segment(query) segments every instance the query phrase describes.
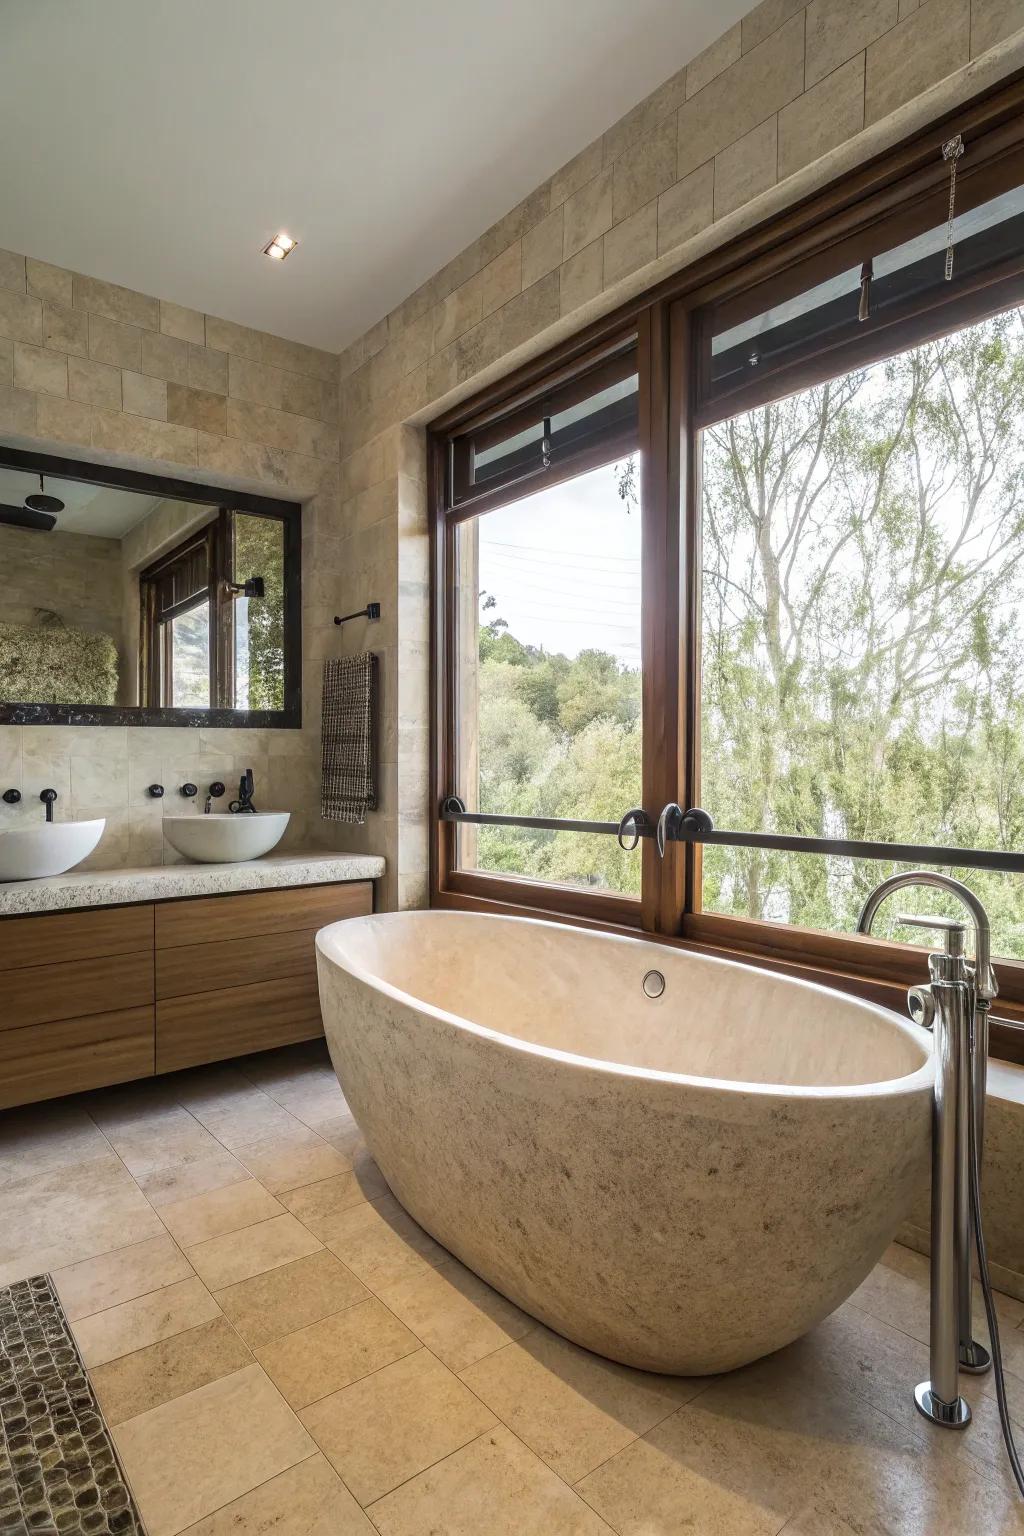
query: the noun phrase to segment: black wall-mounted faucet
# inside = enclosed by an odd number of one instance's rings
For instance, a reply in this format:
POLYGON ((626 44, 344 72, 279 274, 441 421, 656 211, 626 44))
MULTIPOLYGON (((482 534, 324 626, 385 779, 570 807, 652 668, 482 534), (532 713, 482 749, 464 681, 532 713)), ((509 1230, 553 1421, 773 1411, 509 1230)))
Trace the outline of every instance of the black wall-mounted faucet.
POLYGON ((240 778, 238 798, 230 803, 229 810, 234 813, 252 814, 257 811, 252 798, 254 791, 254 776, 251 768, 247 768, 240 778))
POLYGON ((52 788, 47 788, 40 792, 39 799, 45 804, 45 818, 47 823, 53 822, 53 806, 58 797, 57 791, 52 788))

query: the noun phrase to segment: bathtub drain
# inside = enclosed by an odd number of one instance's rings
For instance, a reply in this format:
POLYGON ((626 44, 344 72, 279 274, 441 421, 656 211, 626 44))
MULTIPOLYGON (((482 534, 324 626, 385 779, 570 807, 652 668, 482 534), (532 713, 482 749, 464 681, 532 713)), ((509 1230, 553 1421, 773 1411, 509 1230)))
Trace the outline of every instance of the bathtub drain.
POLYGON ((654 999, 661 997, 665 990, 665 979, 662 973, 656 970, 651 970, 644 975, 642 983, 643 990, 647 997, 654 999))

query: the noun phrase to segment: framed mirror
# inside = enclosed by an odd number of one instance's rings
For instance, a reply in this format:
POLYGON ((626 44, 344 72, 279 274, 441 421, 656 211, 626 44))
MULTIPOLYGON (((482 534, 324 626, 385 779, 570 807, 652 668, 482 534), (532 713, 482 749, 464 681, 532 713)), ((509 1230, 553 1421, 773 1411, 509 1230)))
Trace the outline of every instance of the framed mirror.
POLYGON ((298 504, 100 465, 0 448, 0 723, 297 727, 301 724, 301 509, 298 504))

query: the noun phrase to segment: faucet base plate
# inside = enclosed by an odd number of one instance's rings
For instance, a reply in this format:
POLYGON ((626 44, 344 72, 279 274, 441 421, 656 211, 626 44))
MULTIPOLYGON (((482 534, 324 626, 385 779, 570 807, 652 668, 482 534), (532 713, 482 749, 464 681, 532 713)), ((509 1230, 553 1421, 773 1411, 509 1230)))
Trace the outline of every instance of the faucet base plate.
POLYGON ((984 1345, 975 1340, 971 1340, 967 1343, 961 1343, 959 1347, 959 1368, 966 1373, 981 1375, 985 1373, 992 1367, 991 1355, 984 1345))
POLYGON ((947 1402, 940 1398, 933 1392, 930 1381, 921 1382, 914 1390, 915 1406, 922 1415, 936 1425, 957 1429, 964 1429, 970 1424, 972 1415, 970 1407, 964 1398, 959 1396, 952 1402, 947 1402))

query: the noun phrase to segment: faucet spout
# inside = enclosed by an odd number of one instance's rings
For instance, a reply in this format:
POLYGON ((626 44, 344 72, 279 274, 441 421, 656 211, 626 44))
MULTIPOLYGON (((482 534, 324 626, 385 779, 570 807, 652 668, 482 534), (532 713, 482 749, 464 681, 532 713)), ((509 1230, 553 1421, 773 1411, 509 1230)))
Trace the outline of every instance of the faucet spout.
POLYGON ((998 989, 991 963, 991 937, 989 921, 984 908, 972 891, 960 881, 931 870, 917 870, 892 875, 877 886, 865 900, 857 922, 857 932, 864 934, 870 933, 879 908, 886 898, 898 890, 921 885, 945 891, 959 900, 969 913, 972 921, 974 936, 975 984, 978 998, 986 1003, 997 997, 998 989))

